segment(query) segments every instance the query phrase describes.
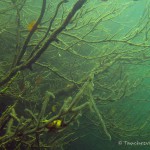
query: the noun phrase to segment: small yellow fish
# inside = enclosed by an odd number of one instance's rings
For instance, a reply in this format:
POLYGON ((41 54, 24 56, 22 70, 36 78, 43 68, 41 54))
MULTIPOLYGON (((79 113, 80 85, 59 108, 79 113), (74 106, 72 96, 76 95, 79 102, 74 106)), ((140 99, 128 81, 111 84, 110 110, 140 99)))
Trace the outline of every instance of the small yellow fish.
POLYGON ((50 120, 44 120, 41 122, 46 123, 46 126, 45 126, 48 130, 49 132, 53 131, 57 131, 55 132, 59 131, 59 130, 64 128, 67 127, 68 123, 67 125, 62 119, 57 119, 51 122, 48 121, 50 120))
POLYGON ((31 31, 33 28, 36 22, 34 19, 33 21, 29 23, 27 27, 28 31, 31 31))
POLYGON ((62 127, 62 120, 58 119, 57 120, 53 120, 55 121, 49 123, 46 127, 46 128, 51 129, 53 128, 58 129, 62 127))
POLYGON ((53 124, 56 128, 60 128, 62 124, 62 120, 55 120, 54 119, 53 124))

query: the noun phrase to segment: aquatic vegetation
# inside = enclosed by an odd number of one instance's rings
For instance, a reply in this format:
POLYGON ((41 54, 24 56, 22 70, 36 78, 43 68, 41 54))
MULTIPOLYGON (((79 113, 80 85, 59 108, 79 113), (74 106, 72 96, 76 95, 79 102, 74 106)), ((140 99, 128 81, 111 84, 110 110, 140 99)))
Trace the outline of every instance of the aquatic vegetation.
MULTIPOLYGON (((149 47, 150 24, 149 15, 149 9, 150 3, 144 3, 143 8, 144 12, 137 22, 125 23, 125 19, 131 16, 129 12, 135 3, 125 2, 118 0, 102 2, 98 0, 92 1, 80 0, 66 1, 68 0, 54 1, 47 0, 39 1, 33 5, 32 1, 25 0, 21 1, 15 0, 4 0, 0 9, 0 15, 5 16, 4 23, 0 23, 0 44, 1 50, 0 61, 0 149, 35 149, 42 148, 54 150, 62 149, 82 138, 92 136, 94 138, 100 138, 106 141, 120 139, 130 140, 141 135, 143 139, 149 136, 146 132, 149 128, 149 117, 140 120, 141 116, 136 114, 133 109, 137 103, 137 99, 136 95, 144 87, 145 92, 149 93, 149 86, 145 84, 149 75, 148 69, 150 60, 149 47), (33 18, 37 18, 36 22, 33 18), (144 66, 141 70, 140 66, 144 66), (131 104, 129 108, 129 100, 131 104)), ((141 94, 145 98, 147 101, 146 94, 141 94)))

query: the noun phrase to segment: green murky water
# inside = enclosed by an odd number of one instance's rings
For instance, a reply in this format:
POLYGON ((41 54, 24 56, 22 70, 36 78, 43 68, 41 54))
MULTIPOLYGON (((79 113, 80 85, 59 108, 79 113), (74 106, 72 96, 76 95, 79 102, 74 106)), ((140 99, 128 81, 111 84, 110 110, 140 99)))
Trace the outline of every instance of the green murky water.
POLYGON ((149 70, 150 62, 150 2, 147 0, 57 0, 1 0, 0 3, 0 137, 0 149, 23 150, 23 149, 56 150, 117 150, 148 150, 150 146, 150 119, 149 115, 150 111, 150 68, 149 70))

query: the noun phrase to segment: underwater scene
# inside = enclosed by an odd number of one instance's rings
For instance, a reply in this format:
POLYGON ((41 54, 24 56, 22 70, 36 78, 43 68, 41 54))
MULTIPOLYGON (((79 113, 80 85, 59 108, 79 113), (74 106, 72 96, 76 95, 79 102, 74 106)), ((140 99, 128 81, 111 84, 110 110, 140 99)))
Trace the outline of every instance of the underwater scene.
POLYGON ((150 46, 150 0, 0 0, 0 150, 150 150, 150 46))

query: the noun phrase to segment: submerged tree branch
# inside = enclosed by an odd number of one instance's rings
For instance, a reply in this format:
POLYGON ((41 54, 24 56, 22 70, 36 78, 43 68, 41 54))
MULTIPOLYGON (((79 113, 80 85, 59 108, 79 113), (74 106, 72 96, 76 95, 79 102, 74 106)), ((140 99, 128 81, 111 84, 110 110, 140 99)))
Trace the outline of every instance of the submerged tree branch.
MULTIPOLYGON (((9 82, 9 81, 18 71, 23 70, 27 68, 30 68, 32 64, 36 62, 48 47, 51 43, 57 40, 57 36, 64 30, 71 20, 75 14, 83 5, 86 1, 87 0, 78 0, 75 4, 70 12, 60 27, 53 32, 49 38, 40 49, 36 52, 35 53, 30 59, 26 61, 22 64, 13 68, 0 82, 0 86, 2 86, 8 82, 9 82)), ((35 28, 41 20, 42 19, 42 15, 41 14, 41 18, 39 18, 37 22, 33 28, 33 29, 30 34, 29 34, 23 47, 22 51, 19 56, 17 60, 18 60, 17 63, 18 64, 22 57, 27 47, 29 41, 35 30, 35 28)), ((45 3, 47 2, 42 1, 44 2, 43 6, 44 4, 43 8, 45 7, 45 3)))

